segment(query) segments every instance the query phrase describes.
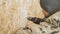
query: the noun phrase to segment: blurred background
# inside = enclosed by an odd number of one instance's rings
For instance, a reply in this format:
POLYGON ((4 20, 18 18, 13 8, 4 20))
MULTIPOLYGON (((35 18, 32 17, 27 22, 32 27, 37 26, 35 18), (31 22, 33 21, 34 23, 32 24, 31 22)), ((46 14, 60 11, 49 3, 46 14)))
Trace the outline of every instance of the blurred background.
POLYGON ((41 8, 40 4, 40 0, 0 0, 0 34, 59 34, 60 32, 60 12, 58 12, 46 19, 46 22, 43 22, 39 25, 27 20, 27 17, 33 17, 44 18, 45 17, 42 11, 45 11, 41 8))

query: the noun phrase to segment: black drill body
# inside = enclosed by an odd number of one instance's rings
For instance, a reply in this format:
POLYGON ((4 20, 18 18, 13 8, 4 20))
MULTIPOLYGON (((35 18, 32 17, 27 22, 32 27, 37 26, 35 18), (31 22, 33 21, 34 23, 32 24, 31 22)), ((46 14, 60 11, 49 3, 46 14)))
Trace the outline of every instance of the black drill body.
POLYGON ((48 12, 49 15, 47 16, 50 16, 55 13, 59 10, 60 10, 60 0, 40 0, 40 4, 43 9, 48 12))

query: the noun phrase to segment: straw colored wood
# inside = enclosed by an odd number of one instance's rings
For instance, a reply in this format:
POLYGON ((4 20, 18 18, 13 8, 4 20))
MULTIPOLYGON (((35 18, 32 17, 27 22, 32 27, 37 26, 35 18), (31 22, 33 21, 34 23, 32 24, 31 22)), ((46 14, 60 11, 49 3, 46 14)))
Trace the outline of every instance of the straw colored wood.
MULTIPOLYGON (((34 17, 43 18, 44 18, 44 15, 42 11, 43 11, 41 7, 40 6, 40 5, 39 1, 41 0, 0 0, 0 34, 48 34, 54 31, 55 30, 51 30, 50 27, 53 26, 45 22, 41 23, 41 25, 34 24, 34 23, 27 20, 26 18, 30 16, 34 17), (26 29, 27 26, 29 29, 26 29), (47 28, 47 26, 48 26, 48 27, 47 28)), ((56 16, 56 20, 57 19, 57 15, 58 15, 60 14, 54 15, 56 16)), ((55 29, 60 31, 60 29, 59 28, 55 29)), ((60 16, 58 18, 59 20, 60 16)))

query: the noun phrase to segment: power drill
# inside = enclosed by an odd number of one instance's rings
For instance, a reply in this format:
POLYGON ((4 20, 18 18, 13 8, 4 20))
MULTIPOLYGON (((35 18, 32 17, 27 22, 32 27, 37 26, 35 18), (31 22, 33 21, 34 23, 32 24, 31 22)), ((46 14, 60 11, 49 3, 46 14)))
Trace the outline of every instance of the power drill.
POLYGON ((32 17, 28 17, 27 19, 34 22, 35 24, 39 24, 40 22, 44 22, 46 18, 47 18, 52 15, 58 11, 59 11, 60 7, 60 0, 40 0, 40 2, 41 8, 45 10, 48 14, 45 18, 41 19, 42 18, 32 17))

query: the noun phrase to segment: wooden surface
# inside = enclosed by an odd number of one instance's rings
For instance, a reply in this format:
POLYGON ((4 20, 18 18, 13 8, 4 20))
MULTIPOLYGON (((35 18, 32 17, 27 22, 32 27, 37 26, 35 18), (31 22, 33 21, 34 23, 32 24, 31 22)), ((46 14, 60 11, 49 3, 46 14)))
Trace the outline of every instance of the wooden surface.
POLYGON ((31 22, 26 19, 27 17, 31 16, 32 17, 44 18, 44 15, 42 11, 43 11, 42 8, 40 7, 40 2, 39 2, 40 0, 0 0, 0 34, 43 34, 43 33, 42 33, 43 31, 41 31, 43 29, 45 32, 44 34, 47 34, 50 33, 52 30, 49 29, 49 27, 51 27, 52 26, 46 23, 45 22, 41 23, 41 25, 34 24, 33 22, 31 22), (23 29, 27 27, 31 29, 23 29), (48 28, 45 28, 45 25, 48 26, 48 28), (43 28, 41 29, 41 28, 43 28), (41 30, 40 30, 41 29, 41 30))

